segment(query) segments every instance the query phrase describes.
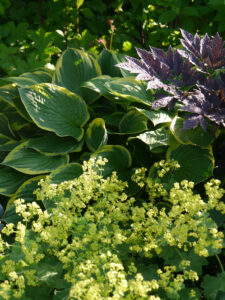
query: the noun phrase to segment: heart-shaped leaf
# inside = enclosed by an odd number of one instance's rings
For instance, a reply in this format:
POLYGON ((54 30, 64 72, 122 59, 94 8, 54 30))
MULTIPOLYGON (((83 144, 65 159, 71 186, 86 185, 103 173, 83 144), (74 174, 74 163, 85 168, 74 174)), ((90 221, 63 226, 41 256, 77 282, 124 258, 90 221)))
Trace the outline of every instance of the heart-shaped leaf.
POLYGON ((142 132, 148 129, 147 122, 147 118, 142 114, 135 110, 132 110, 130 111, 124 115, 120 122, 119 127, 119 129, 121 133, 125 133, 132 134, 142 132))
POLYGON ((94 152, 106 144, 108 139, 107 131, 105 127, 105 123, 103 119, 101 118, 96 118, 90 123, 86 132, 86 144, 90 151, 94 152))
POLYGON ((37 174, 48 173, 54 170, 59 166, 64 165, 68 163, 69 159, 68 155, 52 156, 48 156, 40 153, 31 148, 27 148, 27 142, 25 142, 20 145, 14 148, 6 157, 3 161, 2 165, 8 166, 26 174, 37 174))
POLYGON ((90 79, 101 75, 101 69, 96 59, 91 55, 84 51, 75 49, 68 48, 68 49, 64 51, 62 55, 59 59, 56 65, 56 69, 53 78, 53 83, 60 86, 64 87, 82 97, 87 103, 91 103, 95 101, 99 96, 96 92, 92 91, 83 87, 82 88, 82 84, 90 79))
POLYGON ((23 103, 32 119, 36 124, 39 127, 46 130, 55 132, 58 136, 71 136, 75 138, 79 141, 82 137, 84 133, 82 126, 87 122, 89 115, 85 102, 77 95, 71 92, 64 88, 51 84, 42 84, 38 85, 35 85, 29 88, 20 88, 19 90, 21 97, 23 103))

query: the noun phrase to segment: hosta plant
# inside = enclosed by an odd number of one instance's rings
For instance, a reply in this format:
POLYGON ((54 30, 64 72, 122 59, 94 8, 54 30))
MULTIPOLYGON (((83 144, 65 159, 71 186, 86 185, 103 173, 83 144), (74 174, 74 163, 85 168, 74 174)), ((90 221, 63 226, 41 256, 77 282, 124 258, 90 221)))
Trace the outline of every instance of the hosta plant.
POLYGON ((2 229, 0 252, 0 299, 22 299, 27 300, 46 299, 150 299, 154 300, 167 299, 215 299, 220 296, 224 296, 224 270, 219 256, 224 248, 224 224, 216 224, 211 212, 225 214, 225 204, 220 200, 225 191, 219 187, 219 180, 212 180, 205 185, 206 196, 202 197, 193 192, 193 182, 183 181, 175 184, 169 192, 162 187, 161 180, 166 174, 179 166, 175 161, 160 162, 155 165, 158 174, 155 180, 145 175, 145 168, 138 169, 132 178, 147 192, 142 199, 127 196, 125 190, 127 183, 119 180, 115 172, 105 179, 99 172, 103 172, 106 160, 100 158, 96 161, 92 159, 82 165, 83 174, 76 179, 53 185, 49 176, 45 180, 41 180, 39 188, 36 192, 36 201, 28 204, 22 199, 16 200, 16 211, 22 218, 18 224, 9 223, 2 229))

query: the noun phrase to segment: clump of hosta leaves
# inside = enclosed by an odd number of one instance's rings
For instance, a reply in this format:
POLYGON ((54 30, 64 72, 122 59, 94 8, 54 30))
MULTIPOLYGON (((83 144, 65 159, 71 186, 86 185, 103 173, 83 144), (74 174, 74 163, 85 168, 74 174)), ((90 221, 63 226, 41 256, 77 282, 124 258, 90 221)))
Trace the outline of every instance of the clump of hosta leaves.
MULTIPOLYGON (((118 179, 116 172, 106 179, 100 175, 105 162, 101 158, 96 162, 92 159, 83 164, 83 173, 79 178, 58 184, 52 184, 49 177, 40 182, 40 187, 36 192, 37 200, 42 201, 42 208, 36 202, 25 204, 23 199, 16 200, 16 211, 24 219, 16 225, 8 223, 2 231, 0 247, 0 299, 35 299, 60 299, 148 299, 152 300, 169 299, 200 299, 201 293, 199 286, 202 279, 202 266, 206 264, 209 256, 218 256, 222 250, 224 236, 210 215, 213 208, 225 214, 225 204, 220 200, 225 191, 219 187, 219 181, 213 179, 205 185, 207 201, 193 192, 193 183, 185 180, 177 184, 166 194, 164 189, 157 189, 145 174, 145 169, 138 170, 133 179, 146 191, 147 199, 128 197, 124 191, 128 184, 118 179), (151 190, 158 191, 158 196, 171 205, 158 209, 151 197, 151 190)), ((160 179, 175 166, 174 162, 158 164, 160 179)), ((202 296, 210 300, 207 292, 202 296)))
POLYGON ((224 72, 225 68, 225 54, 224 43, 218 33, 211 39, 206 33, 202 39, 197 33, 194 36, 184 30, 180 30, 183 38, 180 40, 184 50, 179 49, 173 50, 171 46, 168 49, 167 53, 160 49, 154 47, 150 47, 150 51, 140 49, 136 49, 141 60, 127 56, 126 61, 117 65, 121 68, 128 70, 132 73, 138 73, 137 80, 148 80, 147 88, 150 89, 160 90, 155 95, 156 99, 152 105, 152 109, 157 109, 167 106, 170 111, 178 101, 180 105, 179 111, 187 112, 183 128, 185 130, 197 127, 199 124, 205 131, 207 127, 209 121, 217 127, 225 128, 225 76, 224 72))

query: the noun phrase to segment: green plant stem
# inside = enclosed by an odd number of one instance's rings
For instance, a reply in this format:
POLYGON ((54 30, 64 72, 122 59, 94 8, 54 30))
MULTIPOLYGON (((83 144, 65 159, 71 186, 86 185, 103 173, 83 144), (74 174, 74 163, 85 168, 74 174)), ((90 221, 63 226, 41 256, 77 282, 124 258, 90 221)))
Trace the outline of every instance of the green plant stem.
POLYGON ((224 272, 224 268, 220 259, 218 255, 216 253, 215 255, 219 263, 220 267, 222 271, 223 272, 224 272))

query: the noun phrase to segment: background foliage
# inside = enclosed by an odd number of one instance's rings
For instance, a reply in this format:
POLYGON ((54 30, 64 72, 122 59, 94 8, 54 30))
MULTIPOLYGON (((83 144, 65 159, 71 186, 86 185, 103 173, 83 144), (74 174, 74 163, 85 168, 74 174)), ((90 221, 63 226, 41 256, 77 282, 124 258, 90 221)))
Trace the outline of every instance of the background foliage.
POLYGON ((193 33, 198 32, 202 34, 206 32, 210 35, 218 32, 223 36, 225 29, 223 19, 225 8, 223 0, 202 0, 198 1, 170 0, 153 1, 143 0, 118 0, 114 1, 88 0, 65 1, 49 0, 45 1, 11 0, 3 0, 0 5, 0 74, 18 75, 25 71, 44 66, 47 63, 51 62, 55 63, 56 59, 67 46, 74 47, 82 47, 87 50, 98 51, 104 47, 116 49, 127 53, 131 55, 135 55, 134 46, 146 48, 150 45, 162 48, 166 47, 170 44, 174 46, 179 44, 179 27, 193 33))

